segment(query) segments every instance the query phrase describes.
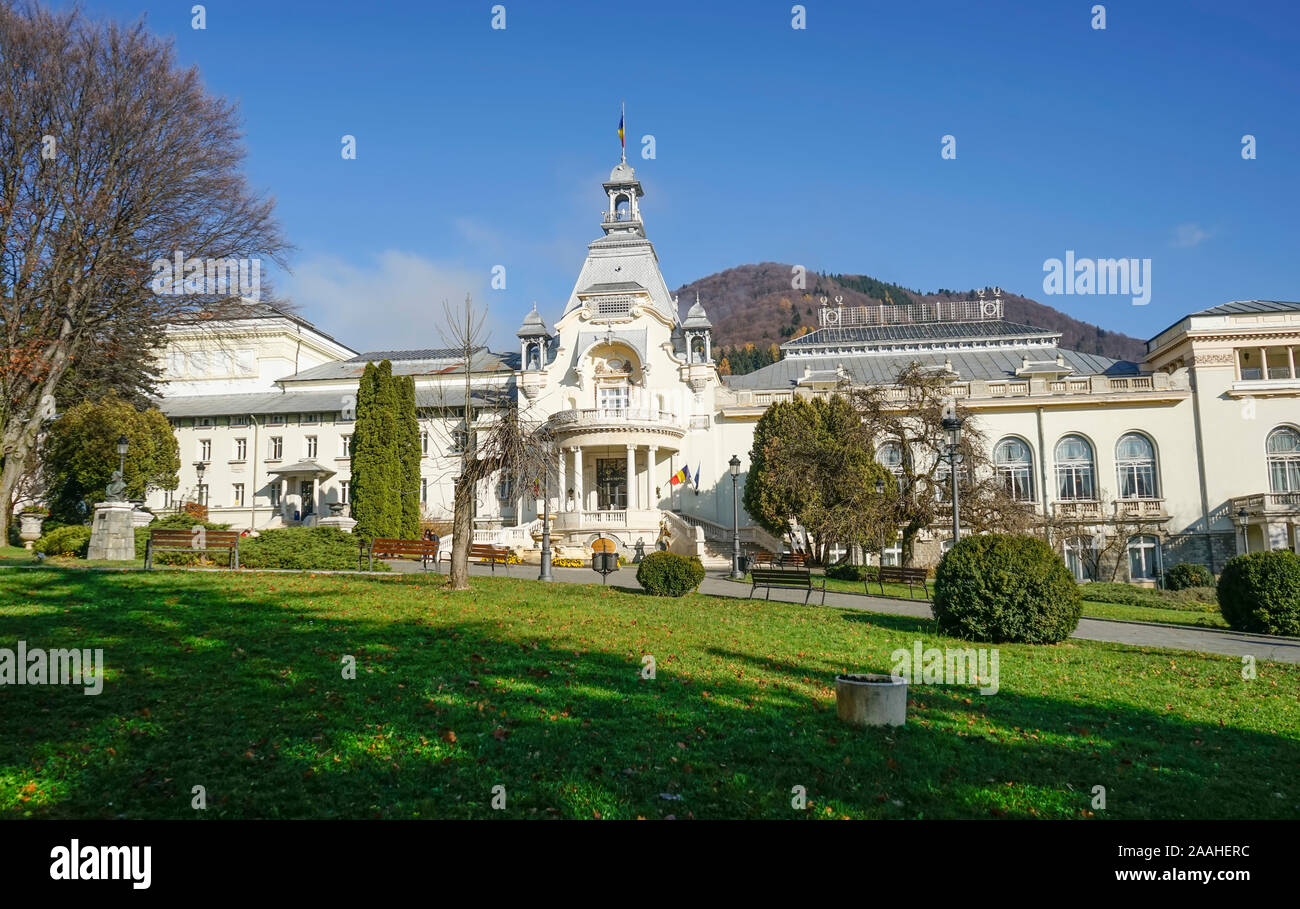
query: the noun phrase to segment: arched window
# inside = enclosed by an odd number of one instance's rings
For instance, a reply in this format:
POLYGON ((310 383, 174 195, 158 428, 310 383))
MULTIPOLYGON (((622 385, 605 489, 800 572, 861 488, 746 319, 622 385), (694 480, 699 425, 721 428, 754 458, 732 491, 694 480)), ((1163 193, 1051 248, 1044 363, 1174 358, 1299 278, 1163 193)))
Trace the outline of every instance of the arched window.
POLYGON ((890 441, 883 444, 877 449, 876 456, 877 462, 894 474, 900 493, 903 489, 904 479, 903 473, 904 469, 902 448, 899 443, 890 441))
POLYGON ((1031 451, 1027 444, 1016 438, 1005 438, 998 443, 994 451, 994 459, 997 472, 1008 494, 1016 501, 1034 501, 1033 464, 1031 451))
POLYGON ((1272 493, 1300 492, 1300 432, 1293 428, 1284 426, 1272 431, 1267 438, 1266 449, 1270 488, 1272 493))
POLYGON ((1057 500, 1095 500, 1095 474, 1092 447, 1086 440, 1076 434, 1062 437, 1055 448, 1055 469, 1057 484, 1057 500))
POLYGON ((1155 580, 1159 577, 1161 556, 1159 540, 1153 536, 1133 536, 1128 543, 1129 575, 1131 581, 1146 580, 1155 580))
POLYGON ((1128 433, 1121 437, 1116 448, 1116 457, 1119 498, 1124 499, 1149 499, 1158 497, 1154 447, 1147 437, 1139 433, 1128 433))

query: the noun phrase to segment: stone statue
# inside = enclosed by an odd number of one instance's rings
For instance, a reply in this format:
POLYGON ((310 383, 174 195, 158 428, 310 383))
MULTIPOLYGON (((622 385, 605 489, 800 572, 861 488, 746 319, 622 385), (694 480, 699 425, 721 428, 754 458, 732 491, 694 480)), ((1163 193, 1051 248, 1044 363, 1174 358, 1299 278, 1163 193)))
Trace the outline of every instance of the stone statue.
POLYGON ((110 502, 121 502, 126 501, 124 493, 127 485, 123 478, 122 470, 116 470, 112 473, 110 481, 106 488, 106 500, 110 502))

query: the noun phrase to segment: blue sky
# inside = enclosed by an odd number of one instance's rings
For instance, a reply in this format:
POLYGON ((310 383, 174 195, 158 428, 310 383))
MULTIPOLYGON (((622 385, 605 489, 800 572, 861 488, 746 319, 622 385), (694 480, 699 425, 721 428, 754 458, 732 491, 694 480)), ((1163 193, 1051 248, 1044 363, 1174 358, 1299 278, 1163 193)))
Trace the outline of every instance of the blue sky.
POLYGON ((152 31, 174 37, 181 62, 198 65, 210 90, 237 100, 246 126, 249 178, 278 199, 278 213, 297 251, 275 285, 323 328, 358 349, 438 346, 441 301, 471 294, 491 307, 494 345, 514 348, 513 331, 533 300, 552 322, 569 294, 605 201, 599 184, 618 160, 618 104, 627 102, 629 159, 645 185, 644 215, 670 287, 743 263, 776 260, 827 271, 862 273, 923 290, 1000 285, 1114 330, 1148 337, 1189 311, 1237 298, 1300 298, 1300 4, 1250 1, 1106 2, 1106 30, 1091 28, 1093 0, 1002 2, 806 2, 806 30, 791 28, 791 2, 673 3, 505 2, 506 29, 492 30, 492 2, 298 1, 206 2, 206 30, 191 29, 191 1, 84 0, 88 13, 130 20, 144 14, 152 31), (1135 307, 1128 296, 1046 296, 1043 263, 1069 250, 1079 257, 1151 259, 1151 303, 1135 307), (506 290, 489 290, 493 265, 506 266, 506 290), (356 161, 339 155, 344 134, 357 137, 356 161), (642 160, 640 138, 655 136, 656 159, 642 160), (1256 137, 1257 159, 1241 158, 1245 134, 1256 137), (957 140, 954 161, 939 155, 945 134, 957 140))

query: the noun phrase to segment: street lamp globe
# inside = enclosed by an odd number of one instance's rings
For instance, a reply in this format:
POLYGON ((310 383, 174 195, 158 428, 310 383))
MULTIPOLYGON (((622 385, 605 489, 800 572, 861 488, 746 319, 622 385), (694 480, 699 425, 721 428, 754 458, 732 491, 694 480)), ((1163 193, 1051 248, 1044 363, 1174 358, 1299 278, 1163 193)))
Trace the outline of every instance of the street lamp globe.
POLYGON ((875 483, 875 491, 877 495, 883 495, 884 493, 885 485, 883 479, 877 476, 875 483))
POLYGON ((116 449, 118 454, 123 457, 127 454, 129 446, 129 440, 124 434, 118 438, 116 449))
POLYGON ((733 455, 728 462, 731 476, 734 478, 738 477, 740 470, 741 462, 737 455, 733 455))

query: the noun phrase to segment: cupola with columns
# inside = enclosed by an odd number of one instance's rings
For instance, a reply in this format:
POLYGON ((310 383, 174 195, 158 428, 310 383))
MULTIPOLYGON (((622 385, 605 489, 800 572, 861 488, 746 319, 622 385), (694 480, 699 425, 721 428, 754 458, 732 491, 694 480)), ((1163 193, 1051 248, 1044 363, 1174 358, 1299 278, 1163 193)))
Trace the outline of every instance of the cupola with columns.
POLYGON ((633 168, 623 160, 612 170, 609 180, 603 184, 609 200, 608 208, 604 214, 602 226, 606 235, 627 234, 644 238, 644 228, 639 209, 639 199, 644 193, 641 183, 636 177, 633 168))

